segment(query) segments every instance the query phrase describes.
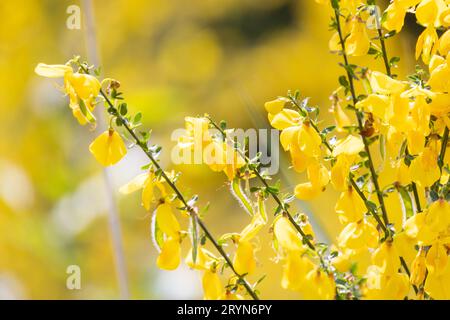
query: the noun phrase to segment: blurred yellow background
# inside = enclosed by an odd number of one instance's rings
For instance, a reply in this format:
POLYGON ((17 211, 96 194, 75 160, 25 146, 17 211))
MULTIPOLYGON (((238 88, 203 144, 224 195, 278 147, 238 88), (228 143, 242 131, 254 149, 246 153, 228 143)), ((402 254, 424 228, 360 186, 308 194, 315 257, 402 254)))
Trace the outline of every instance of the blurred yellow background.
MULTIPOLYGON (((33 71, 37 63, 63 63, 75 55, 87 56, 83 13, 81 30, 70 30, 66 27, 67 7, 74 4, 84 9, 78 1, 58 0, 6 0, 0 2, 0 108, 1 112, 0 141, 0 298, 103 299, 120 297, 107 214, 107 201, 101 169, 87 150, 94 134, 77 124, 68 108, 66 100, 51 81, 37 77, 33 71), (66 285, 66 267, 77 264, 81 269, 81 290, 67 290, 66 285)), ((143 112, 145 126, 153 129, 152 141, 164 146, 162 162, 171 169, 170 151, 175 143, 170 138, 172 131, 184 126, 184 117, 208 113, 217 119, 226 119, 230 127, 247 128, 269 128, 263 104, 290 89, 300 89, 302 96, 310 96, 312 104, 320 106, 322 116, 326 115, 329 107, 328 95, 338 86, 339 58, 328 53, 328 12, 311 0, 107 0, 93 0, 97 44, 103 76, 119 79, 130 109, 143 112)), ((184 266, 173 272, 159 271, 155 265, 156 253, 150 238, 150 216, 141 206, 138 194, 126 198, 117 194, 130 298, 140 299, 202 298, 200 275, 184 266)), ((174 167, 184 173, 179 184, 190 194, 200 194, 200 204, 212 203, 205 219, 215 235, 240 231, 250 219, 229 194, 225 175, 211 172, 205 165, 174 167)), ((260 286, 262 298, 298 298, 297 294, 281 290, 281 266, 272 262, 273 251, 269 244, 270 235, 266 227, 260 240, 259 267, 253 280, 270 273, 260 286)), ((296 203, 297 210, 309 212, 320 239, 333 242, 340 227, 333 209, 337 194, 328 190, 311 204, 296 203)), ((138 173, 146 159, 134 148, 122 162, 111 170, 114 191, 138 173)), ((410 56, 414 44, 404 37, 388 43, 390 50, 411 60, 402 60, 403 74, 411 71, 415 63, 410 56)), ((281 177, 284 192, 291 192, 295 184, 305 179, 289 169, 288 159, 283 155, 281 177)), ((371 65, 378 68, 380 61, 371 65)))

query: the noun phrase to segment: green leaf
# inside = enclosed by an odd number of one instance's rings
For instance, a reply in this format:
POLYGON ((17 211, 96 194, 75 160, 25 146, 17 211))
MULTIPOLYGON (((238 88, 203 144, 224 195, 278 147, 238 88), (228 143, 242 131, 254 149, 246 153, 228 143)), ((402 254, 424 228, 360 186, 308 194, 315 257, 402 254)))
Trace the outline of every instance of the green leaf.
POLYGON ((333 9, 338 10, 339 8, 339 0, 331 0, 331 4, 333 9))
POLYGON ((399 61, 400 63, 400 57, 392 57, 389 62, 390 66, 392 67, 396 66, 399 61))
POLYGON ((119 127, 123 125, 123 121, 122 118, 117 117, 115 120, 116 125, 119 127))
POLYGON ((260 215, 266 223, 268 220, 268 219, 265 206, 264 198, 261 196, 259 196, 258 199, 258 211, 260 215))
POLYGON ((159 227, 156 218, 156 213, 154 213, 152 217, 151 224, 151 234, 153 242, 153 243, 158 251, 161 251, 162 246, 164 242, 164 235, 160 228, 159 227))
POLYGON ((330 126, 329 126, 325 128, 321 131, 321 134, 326 135, 330 133, 335 130, 336 126, 334 125, 330 126))
POLYGON ((412 216, 414 215, 412 200, 410 193, 403 187, 401 187, 398 189, 403 203, 404 205, 406 216, 407 219, 412 216))
POLYGON ((218 246, 222 246, 229 240, 239 236, 239 234, 235 233, 225 233, 227 234, 223 234, 217 241, 217 243, 220 245, 218 246))
POLYGON ((127 113, 128 112, 127 105, 126 103, 121 103, 119 106, 119 113, 123 116, 125 116, 127 113))
POLYGON ((79 103, 80 110, 84 117, 91 123, 95 123, 96 122, 96 118, 95 117, 89 109, 88 109, 83 101, 80 98, 79 103))
POLYGON ((349 83, 346 76, 340 76, 338 80, 339 80, 339 84, 345 88, 349 88, 349 83))
POLYGON ((219 125, 222 130, 226 130, 227 126, 227 122, 225 120, 221 120, 219 125))
POLYGON ((139 112, 134 116, 133 123, 135 124, 139 123, 141 121, 142 117, 142 114, 143 113, 139 112))
POLYGON ((234 178, 231 184, 231 189, 232 193, 238 201, 243 208, 247 211, 247 213, 253 216, 253 208, 251 204, 249 199, 247 198, 242 189, 241 183, 239 178, 234 178))

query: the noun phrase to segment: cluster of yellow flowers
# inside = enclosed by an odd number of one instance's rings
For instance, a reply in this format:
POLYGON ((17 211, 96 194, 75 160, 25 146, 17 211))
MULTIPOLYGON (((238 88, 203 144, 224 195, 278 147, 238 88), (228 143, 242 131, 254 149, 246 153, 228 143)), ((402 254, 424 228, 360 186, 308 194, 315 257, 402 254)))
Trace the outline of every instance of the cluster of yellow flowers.
MULTIPOLYGON (((450 216, 448 199, 449 155, 447 150, 450 105, 448 79, 449 39, 448 18, 450 11, 449 3, 441 0, 405 1, 393 0, 380 21, 375 23, 378 36, 370 37, 371 30, 367 28, 374 1, 327 1, 334 15, 333 25, 336 31, 330 41, 330 50, 343 55, 347 77, 340 81, 341 86, 332 97, 333 105, 331 109, 339 132, 347 131, 346 136, 328 147, 325 159, 331 163, 331 181, 334 188, 342 193, 336 205, 336 212, 344 227, 337 240, 338 256, 332 261, 337 270, 345 271, 353 262, 358 264, 358 272, 367 280, 363 288, 364 297, 369 298, 401 299, 411 294, 411 284, 418 297, 428 296, 437 299, 450 299, 446 285, 450 279, 450 265, 446 263, 448 259, 450 216), (401 31, 407 11, 415 14, 418 22, 426 28, 417 41, 416 58, 422 57, 422 61, 428 66, 428 79, 425 70, 406 81, 398 80, 391 72, 392 63, 388 60, 384 41, 390 34, 383 35, 381 25, 389 31, 401 31), (349 63, 349 57, 370 54, 373 48, 386 60, 386 72, 361 70, 359 79, 349 63), (356 129, 360 137, 352 135, 350 118, 346 111, 354 109, 359 124, 356 129), (353 81, 362 80, 366 93, 357 97, 353 81), (382 150, 380 159, 374 159, 373 153, 376 149, 370 146, 378 146, 377 150, 382 150), (345 109, 341 104, 347 101, 353 102, 345 109), (344 150, 345 158, 335 150, 344 150), (438 37, 437 29, 443 34, 438 37), (360 189, 355 195, 355 187, 360 189), (376 45, 379 40, 381 49, 376 45), (344 91, 344 97, 339 96, 344 91)), ((285 130, 292 125, 287 123, 280 126, 271 109, 267 107, 272 126, 285 130)), ((291 151, 295 169, 304 170, 294 164, 301 159, 291 151)), ((315 179, 319 176, 326 177, 328 170, 319 164, 323 174, 317 173, 315 179)), ((308 178, 313 177, 308 168, 308 178)), ((303 200, 302 193, 295 192, 303 200)), ((307 156, 314 156, 310 150, 307 156)), ((283 114, 277 118, 287 118, 283 114)), ((302 184, 296 188, 302 190, 302 184)), ((324 186, 327 179, 323 178, 324 186)))
POLYGON ((450 122, 450 29, 450 0, 393 0, 380 19, 374 1, 340 0, 315 0, 326 5, 332 14, 333 34, 329 43, 331 51, 342 56, 345 74, 339 78, 340 87, 331 95, 331 111, 336 124, 320 130, 317 107, 308 106, 308 99, 300 100, 298 92, 267 102, 265 106, 271 126, 281 131, 280 142, 284 150, 290 153, 293 170, 307 175, 307 181, 299 183, 293 191, 297 199, 308 200, 318 197, 330 184, 340 195, 334 209, 343 228, 333 245, 329 246, 318 242, 306 215, 302 213, 292 214, 290 208, 291 196, 281 194, 277 185, 270 185, 270 178, 262 171, 258 156, 253 159, 247 158, 245 147, 235 142, 225 124, 217 124, 208 116, 186 118, 186 134, 179 139, 178 147, 190 151, 214 171, 226 173, 233 194, 251 217, 248 225, 239 233, 226 233, 216 240, 204 224, 194 197, 188 201, 176 185, 178 174, 164 171, 156 160, 160 150, 158 146, 148 147, 148 134, 136 131, 141 115, 129 116, 116 81, 109 79, 100 82, 90 74, 90 68, 75 59, 64 65, 38 65, 35 71, 41 76, 64 79, 63 91, 70 97, 70 108, 80 124, 95 123, 93 112, 95 105, 103 101, 111 117, 109 128, 91 143, 90 151, 103 166, 113 165, 122 159, 127 150, 122 137, 130 138, 151 160, 145 172, 120 189, 126 194, 142 189, 142 205, 147 211, 155 207, 152 223, 153 239, 159 251, 156 265, 165 270, 174 270, 181 264, 181 242, 187 237, 191 238, 192 247, 185 259, 187 265, 203 273, 204 299, 244 299, 243 291, 257 300, 257 283, 249 284, 245 278, 257 270, 257 236, 264 226, 270 224, 264 203, 269 197, 276 201, 275 218, 270 223, 276 260, 283 264, 281 287, 299 292, 306 299, 393 299, 416 298, 450 299, 450 264, 447 259, 450 248, 450 152, 447 152, 450 122), (418 23, 426 28, 417 41, 416 59, 421 57, 428 70, 421 69, 406 80, 400 80, 391 71, 399 59, 388 57, 385 40, 401 30, 407 12, 415 13, 418 23), (373 55, 384 60, 386 71, 372 70, 349 63, 352 56, 373 55), (173 208, 190 222, 188 230, 184 230, 173 208), (235 247, 232 259, 223 249, 228 241, 235 247), (222 275, 227 267, 232 271, 225 287, 222 282, 222 275), (206 240, 210 241, 219 255, 215 255, 206 249, 206 240), (359 80, 365 92, 358 95, 355 84, 359 80), (75 73, 72 64, 79 66, 75 73), (106 95, 102 88, 107 83, 106 95))

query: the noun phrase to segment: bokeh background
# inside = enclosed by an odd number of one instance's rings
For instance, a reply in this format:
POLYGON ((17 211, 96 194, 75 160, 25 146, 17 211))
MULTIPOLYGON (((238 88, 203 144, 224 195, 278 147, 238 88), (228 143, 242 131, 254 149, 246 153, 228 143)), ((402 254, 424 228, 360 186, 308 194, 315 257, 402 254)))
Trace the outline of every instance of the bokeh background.
MULTIPOLYGON (((184 116, 208 113, 217 119, 226 119, 230 127, 246 128, 268 128, 263 103, 290 90, 300 89, 302 95, 311 97, 311 103, 320 106, 321 114, 327 117, 330 93, 338 86, 339 58, 328 53, 329 13, 312 0, 107 0, 92 0, 96 46, 103 76, 119 79, 131 111, 143 111, 145 126, 153 129, 152 141, 165 147, 162 157, 163 165, 183 171, 180 185, 190 194, 199 194, 201 204, 212 203, 205 219, 215 235, 233 231, 238 233, 250 220, 230 195, 224 174, 213 173, 205 166, 172 166, 169 152, 176 142, 170 140, 171 131, 184 126, 184 116)), ((95 132, 79 127, 68 108, 66 99, 55 88, 55 82, 35 76, 33 69, 37 63, 63 63, 75 55, 85 57, 93 50, 86 38, 85 9, 77 0, 3 0, 0 6, 0 299, 105 299, 125 297, 119 288, 108 216, 108 198, 101 169, 87 150, 95 132), (74 4, 82 6, 82 27, 79 31, 66 28, 67 7, 74 4), (77 264, 81 269, 81 290, 67 290, 66 285, 66 267, 77 264)), ((202 298, 200 274, 183 266, 172 272, 159 271, 155 265, 156 253, 150 238, 150 215, 140 205, 139 194, 124 197, 116 193, 118 188, 138 173, 145 160, 137 150, 131 150, 125 159, 111 170, 112 184, 118 206, 129 297, 136 299, 157 299, 202 298)), ((298 294, 281 290, 281 266, 273 263, 269 231, 266 227, 260 238, 259 267, 252 280, 270 273, 260 286, 263 298, 299 298, 298 294)), ((296 202, 296 211, 308 212, 320 238, 325 241, 334 241, 340 227, 333 209, 337 194, 328 189, 320 198, 308 204, 296 202)), ((413 41, 406 35, 388 41, 390 53, 402 56, 400 75, 414 69, 413 41)), ((288 192, 305 177, 295 174, 289 167, 288 159, 282 154, 280 175, 284 191, 288 192)), ((381 69, 381 62, 370 62, 372 67, 381 69)), ((354 60, 366 65, 370 60, 354 60)))

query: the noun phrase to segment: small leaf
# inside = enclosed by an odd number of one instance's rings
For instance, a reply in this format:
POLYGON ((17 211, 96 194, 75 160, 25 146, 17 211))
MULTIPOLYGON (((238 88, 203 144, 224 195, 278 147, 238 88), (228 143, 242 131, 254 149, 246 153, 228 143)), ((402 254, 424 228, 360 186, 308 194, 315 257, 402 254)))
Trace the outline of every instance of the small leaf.
POLYGON ((156 248, 158 252, 161 252, 161 249, 164 242, 164 235, 160 228, 159 228, 158 224, 156 220, 156 210, 152 217, 151 224, 151 236, 153 241, 152 241, 156 248))
POLYGON ((245 210, 246 212, 252 216, 253 216, 253 208, 250 202, 250 201, 244 193, 239 178, 234 178, 231 184, 231 191, 240 204, 245 210))
POLYGON ((141 121, 142 117, 142 114, 143 113, 139 112, 134 116, 133 123, 135 124, 139 123, 141 121))
POLYGON ((125 103, 121 103, 119 106, 119 113, 123 116, 125 116, 126 115, 128 111, 127 104, 125 103))
POLYGON ((411 196, 408 191, 404 187, 400 187, 399 190, 399 192, 401 196, 402 201, 404 205, 406 217, 407 219, 412 216, 414 215, 412 200, 411 196))

